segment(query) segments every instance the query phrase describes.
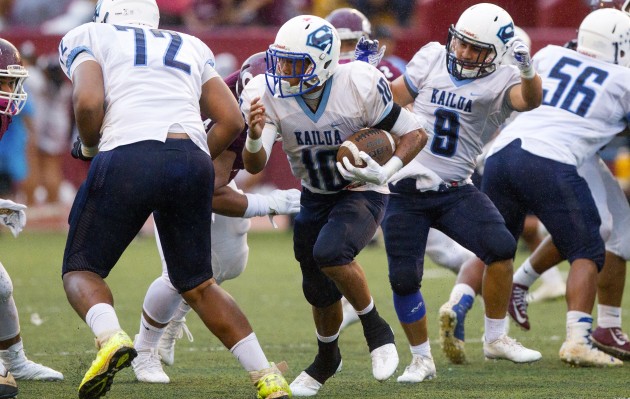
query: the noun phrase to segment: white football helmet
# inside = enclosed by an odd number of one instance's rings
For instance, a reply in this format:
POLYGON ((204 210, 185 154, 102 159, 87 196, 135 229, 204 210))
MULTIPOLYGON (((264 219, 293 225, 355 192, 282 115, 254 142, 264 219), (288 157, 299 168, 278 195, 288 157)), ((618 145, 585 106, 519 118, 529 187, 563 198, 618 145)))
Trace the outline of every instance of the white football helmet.
POLYGON ((272 94, 278 97, 290 97, 304 94, 325 83, 333 74, 339 63, 340 41, 337 31, 329 22, 319 17, 310 15, 303 15, 292 18, 279 29, 275 41, 267 51, 267 70, 266 74, 267 85, 272 94), (296 85, 290 85, 287 79, 300 78, 296 85))
POLYGON ((625 13, 619 10, 610 8, 605 8, 593 11, 585 17, 580 26, 578 32, 578 38, 577 51, 588 56, 610 63, 630 67, 630 17, 625 13))
POLYGON ((480 3, 470 7, 462 13, 456 25, 450 27, 446 46, 447 54, 447 68, 450 74, 457 79, 471 79, 483 77, 493 73, 501 62, 508 50, 507 42, 514 37, 514 24, 510 15, 503 9, 496 5, 488 3, 480 3), (454 47, 459 43, 464 43, 473 47, 477 50, 481 50, 478 60, 461 60, 456 57, 454 47), (480 58, 485 55, 484 59, 480 58))
MULTIPOLYGON (((20 113, 24 106, 27 99, 27 94, 24 89, 24 81, 28 76, 28 72, 22 65, 22 60, 19 52, 13 44, 6 40, 0 38, 0 78, 3 82, 3 86, 8 86, 11 90, 0 89, 0 114, 10 116, 14 116, 20 113)), ((5 130, 7 126, 3 123, 0 127, 5 130)), ((3 132, 0 132, 1 137, 3 132)))
POLYGON ((96 6, 93 18, 93 22, 126 25, 136 25, 147 26, 156 29, 158 28, 160 15, 158 7, 155 0, 99 0, 96 6))

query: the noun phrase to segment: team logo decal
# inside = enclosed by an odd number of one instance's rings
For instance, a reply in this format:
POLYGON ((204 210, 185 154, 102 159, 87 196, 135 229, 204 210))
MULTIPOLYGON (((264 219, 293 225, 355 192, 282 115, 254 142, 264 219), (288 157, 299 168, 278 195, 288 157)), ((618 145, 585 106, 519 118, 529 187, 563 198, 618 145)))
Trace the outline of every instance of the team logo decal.
POLYGON ((514 37, 514 26, 512 22, 508 23, 510 24, 504 26, 499 29, 497 33, 497 37, 505 44, 511 39, 514 37))
POLYGON ((331 27, 325 25, 312 32, 307 38, 307 45, 313 47, 320 49, 321 51, 325 51, 328 46, 328 53, 330 53, 334 36, 331 27))

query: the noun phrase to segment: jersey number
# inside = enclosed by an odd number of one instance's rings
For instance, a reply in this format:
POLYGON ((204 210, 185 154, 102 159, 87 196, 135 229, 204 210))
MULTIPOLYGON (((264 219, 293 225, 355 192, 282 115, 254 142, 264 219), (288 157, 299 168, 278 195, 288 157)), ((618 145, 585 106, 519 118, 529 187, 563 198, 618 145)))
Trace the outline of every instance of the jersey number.
POLYGON ((393 97, 390 87, 388 83, 384 78, 380 78, 377 87, 378 90, 385 105, 389 104, 392 101, 393 97))
POLYGON ((337 150, 325 150, 313 151, 305 148, 302 152, 302 161, 308 172, 310 183, 312 187, 328 191, 338 191, 344 188, 348 183, 341 176, 336 167, 336 156, 337 150))
POLYGON ((459 113, 441 108, 438 108, 434 113, 435 117, 434 130, 434 136, 432 140, 430 148, 432 152, 438 155, 449 157, 453 156, 456 152, 459 135, 459 113))
POLYGON ((584 117, 594 100, 597 92, 584 84, 593 76, 592 82, 601 85, 606 79, 609 74, 605 71, 589 66, 585 68, 578 74, 581 62, 572 58, 562 57, 549 73, 549 78, 558 79, 559 83, 551 98, 548 98, 548 91, 543 89, 543 104, 550 106, 557 107, 567 88, 569 88, 568 93, 560 105, 560 108, 578 115, 584 117), (576 106, 574 103, 579 94, 582 100, 576 106), (562 70, 573 69, 570 75, 562 70))
MULTIPOLYGON (((172 68, 179 69, 189 74, 191 71, 191 65, 175 60, 177 54, 182 45, 183 40, 179 34, 175 32, 156 29, 151 29, 152 34, 156 37, 165 39, 166 35, 170 36, 171 40, 164 54, 164 65, 172 68)), ((134 66, 147 66, 147 49, 145 33, 142 28, 125 26, 114 25, 118 31, 134 31, 135 41, 135 55, 134 66)))

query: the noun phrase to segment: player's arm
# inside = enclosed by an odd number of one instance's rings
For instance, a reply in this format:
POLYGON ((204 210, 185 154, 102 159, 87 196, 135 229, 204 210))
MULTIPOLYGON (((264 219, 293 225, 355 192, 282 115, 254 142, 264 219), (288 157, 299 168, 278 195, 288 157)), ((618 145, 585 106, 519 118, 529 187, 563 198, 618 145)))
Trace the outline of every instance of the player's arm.
POLYGON ((207 116, 215 122, 209 131, 207 137, 207 142, 213 159, 217 158, 234 140, 244 128, 244 121, 235 98, 221 77, 217 76, 210 79, 203 84, 200 102, 201 113, 207 116))
POLYGON ((105 96, 103 75, 101 67, 96 61, 88 60, 77 66, 72 76, 73 88, 73 107, 77 126, 84 150, 89 149, 97 149, 100 138, 100 132, 105 113, 104 100, 105 96))
POLYGON ((406 76, 402 75, 397 78, 391 83, 391 88, 394 102, 404 107, 410 104, 414 101, 414 97, 411 92, 409 87, 405 81, 405 77, 406 76))
POLYGON ((521 112, 531 110, 538 107, 542 102, 543 93, 542 90, 542 80, 535 70, 534 64, 530 54, 530 49, 520 38, 516 37, 507 45, 512 49, 512 55, 516 65, 520 71, 521 83, 514 86, 509 89, 509 99, 513 109, 521 112))
POLYGON ((246 169, 249 173, 256 174, 263 170, 267 162, 272 145, 276 135, 276 129, 274 125, 266 123, 266 119, 265 108, 260 97, 254 97, 251 102, 251 106, 246 114, 248 125, 248 134, 243 152, 243 161, 246 169))

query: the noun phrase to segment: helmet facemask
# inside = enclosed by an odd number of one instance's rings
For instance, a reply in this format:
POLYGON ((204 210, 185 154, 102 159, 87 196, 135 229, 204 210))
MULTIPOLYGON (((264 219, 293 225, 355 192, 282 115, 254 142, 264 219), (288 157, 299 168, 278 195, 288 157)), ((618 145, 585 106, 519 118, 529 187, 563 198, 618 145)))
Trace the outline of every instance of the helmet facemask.
POLYGON ((319 79, 314 72, 314 62, 310 55, 305 53, 295 53, 276 50, 270 48, 267 52, 267 73, 266 71, 267 84, 272 92, 277 96, 282 97, 288 97, 300 95, 307 93, 311 91, 318 86, 319 79), (291 85, 287 79, 300 78, 297 84, 291 85))
POLYGON ((8 65, 6 69, 0 69, 0 81, 7 83, 10 87, 10 91, 0 90, 0 114, 14 116, 20 113, 26 102, 27 98, 27 94, 24 89, 24 80, 28 77, 28 73, 26 69, 20 65, 8 65))
POLYGON ((496 70, 496 62, 497 54, 495 46, 489 43, 485 43, 468 37, 456 30, 454 26, 449 27, 449 33, 446 46, 447 56, 446 62, 449 73, 458 80, 481 78, 491 74, 496 70), (477 58, 472 61, 458 59, 456 55, 456 48, 462 44, 472 46, 474 50, 478 52, 477 58))

